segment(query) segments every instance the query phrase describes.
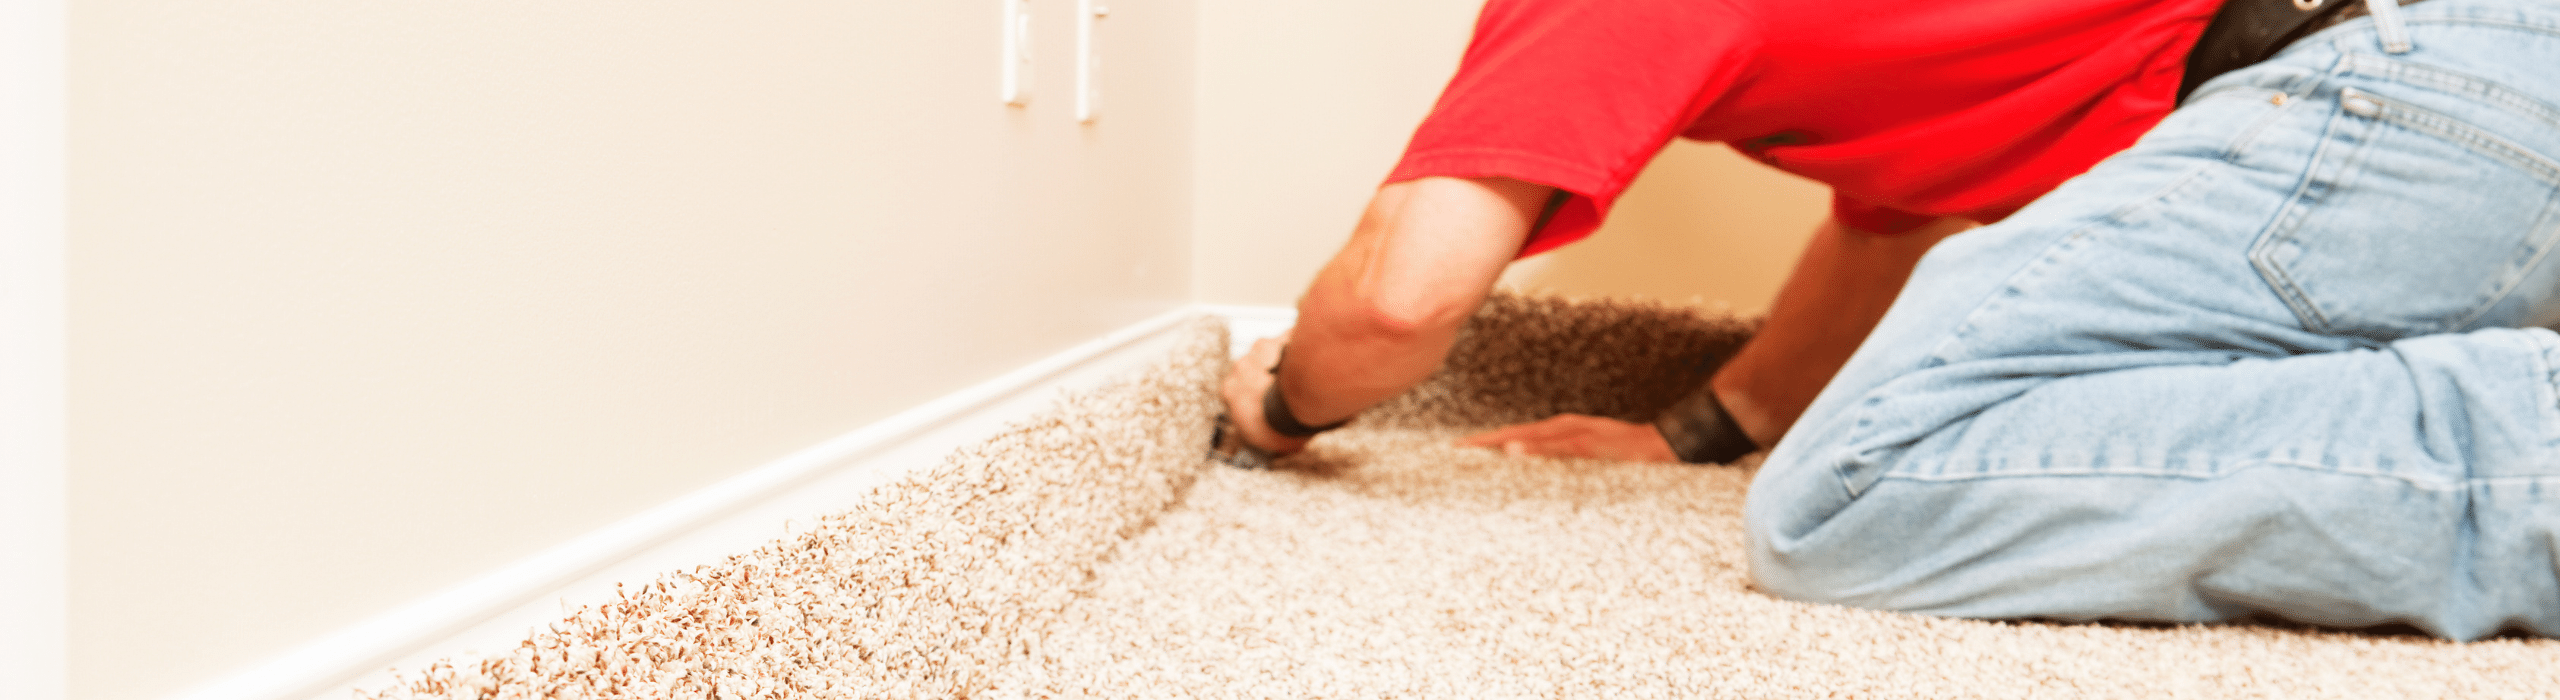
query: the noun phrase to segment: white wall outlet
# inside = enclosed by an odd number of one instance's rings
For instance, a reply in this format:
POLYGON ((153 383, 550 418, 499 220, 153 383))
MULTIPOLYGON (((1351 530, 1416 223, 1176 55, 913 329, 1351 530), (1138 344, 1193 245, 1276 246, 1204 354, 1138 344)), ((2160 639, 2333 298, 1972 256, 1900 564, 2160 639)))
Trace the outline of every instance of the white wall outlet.
POLYGON ((1077 54, 1076 73, 1077 85, 1075 115, 1079 123, 1092 123, 1096 117, 1100 95, 1098 78, 1099 60, 1097 25, 1108 14, 1108 9, 1100 4, 1101 0, 1078 0, 1077 25, 1077 54))
POLYGON ((1006 105, 1023 106, 1030 102, 1033 71, 1030 28, 1031 12, 1030 0, 998 0, 1002 5, 1003 32, 1002 39, 1002 99, 1006 105))

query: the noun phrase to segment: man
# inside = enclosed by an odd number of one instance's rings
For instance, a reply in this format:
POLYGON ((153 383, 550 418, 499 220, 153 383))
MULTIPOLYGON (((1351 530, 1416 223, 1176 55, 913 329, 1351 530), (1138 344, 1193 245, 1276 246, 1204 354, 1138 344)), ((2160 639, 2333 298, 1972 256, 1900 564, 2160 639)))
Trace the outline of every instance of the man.
MULTIPOLYGON (((1667 19, 1607 31, 1608 45, 1655 51, 1654 32, 1704 32, 1716 47, 1681 105, 1720 123, 1684 131, 1770 135, 1742 143, 1780 166, 1816 171, 1843 196, 1758 337, 1702 392, 1752 444, 1778 443, 1754 481, 1746 516, 1758 584, 1784 597, 1956 616, 2211 621, 2265 613, 2328 626, 2406 623, 2452 639, 2560 628, 2560 333, 2532 327, 2560 319, 2560 108, 2560 5, 2547 0, 2431 0, 2408 7, 2372 0, 2292 36, 2274 58, 2213 78, 2140 142, 2012 216, 2001 203, 2055 171, 2051 154, 2102 146, 2111 127, 2140 126, 2161 89, 2157 55, 2125 50, 2113 83, 2072 83, 2081 100, 2015 95, 2091 69, 2071 56, 1981 85, 1980 106, 2041 105, 2016 138, 1944 154, 1950 181, 1885 166, 1930 114, 1899 114, 1865 124, 1794 114, 1831 132, 1769 121, 1752 94, 1854 73, 1788 74, 1770 56, 1820 57, 1819 48, 1770 49, 1771 35, 1667 19), (1911 269, 1939 229, 1900 239, 1864 237, 1850 221, 1876 210, 2005 220, 1951 240, 1911 269)), ((1556 58, 1502 37, 1571 35, 1597 2, 1546 19, 1497 1, 1449 92, 1344 248, 1310 286, 1288 346, 1261 345, 1227 381, 1227 402, 1248 440, 1280 452, 1427 377, 1509 258, 1546 244, 1548 227, 1589 224, 1613 194, 1606 181, 1573 181, 1576 163, 1523 178, 1496 170, 1404 179, 1445 130, 1443 113, 1466 114, 1484 64, 1537 74, 1556 58)), ((2033 4, 1928 9, 1878 2, 1823 10, 1895 29, 1834 45, 2000 73, 2000 61, 1967 62, 1969 46, 2039 55, 2038 36, 1962 21, 1945 36, 1928 30, 1966 12, 2020 12, 2027 29, 2064 33, 2098 27, 2147 48, 2182 54, 2204 16, 2172 3, 2062 19, 2033 4)), ((1661 458, 1675 447, 1641 426, 1570 417, 1490 436, 1525 451, 1661 458)), ((1485 113, 1541 114, 1548 105, 1600 99, 1618 115, 1645 114, 1645 100, 1563 90, 1556 100, 1495 102, 1485 113)), ((1909 80, 1931 90, 1970 86, 1958 75, 1909 80)), ((1727 20, 1811 31, 1745 11, 1727 20)), ((1864 80, 1886 98, 1882 110, 1916 98, 1864 80)), ((2120 54, 2111 44, 2083 46, 2087 61, 2120 54)))
MULTIPOLYGON (((1777 441, 1879 318, 1912 266, 1936 240, 1979 221, 1995 221, 2131 142, 2173 107, 2218 0, 2107 0, 2073 3, 1978 0, 1954 4, 1867 0, 1804 4, 1770 0, 1494 0, 1486 5, 1460 69, 1346 245, 1317 279, 1304 301, 1288 394, 1307 418, 1343 419, 1410 386, 1431 372, 1504 263, 1587 236, 1637 171, 1674 135, 1730 143, 1766 162, 1835 187, 1834 216, 1820 227, 1757 336, 1671 419, 1691 461, 1727 461, 1777 441), (1323 376, 1323 387, 1293 384, 1323 376)), ((1653 427, 1567 416, 1487 437, 1529 452, 1670 459, 1676 450, 1653 427)), ((1294 451, 1296 442, 1259 429, 1257 407, 1239 405, 1236 417, 1256 442, 1294 451)), ((1241 391, 1259 391, 1261 378, 1240 376, 1241 391)))

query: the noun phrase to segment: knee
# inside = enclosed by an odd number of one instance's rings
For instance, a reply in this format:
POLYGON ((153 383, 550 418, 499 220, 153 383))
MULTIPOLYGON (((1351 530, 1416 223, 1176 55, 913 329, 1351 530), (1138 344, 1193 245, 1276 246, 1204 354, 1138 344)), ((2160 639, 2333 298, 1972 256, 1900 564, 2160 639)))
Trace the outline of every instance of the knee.
POLYGON ((1846 572, 1863 567, 1856 555, 1843 547, 1851 539, 1830 521, 1855 499, 1833 465, 1805 458, 1783 448, 1764 461, 1746 497, 1744 522, 1751 576, 1760 590, 1785 599, 1825 603, 1856 604, 1857 591, 1846 572))
POLYGON ((1999 558, 1981 550, 1997 544, 1971 537, 1968 524, 2004 519, 1990 512, 2001 510, 1980 499, 1967 498, 1965 489, 1894 479, 1859 478, 1892 470, 1901 454, 1856 456, 1840 449, 1825 457, 1774 454, 1762 467, 1746 500, 1745 526, 1751 572, 1755 585, 1766 593, 1789 600, 1942 615, 1973 607, 1966 603, 1997 587, 1998 573, 1980 565, 1999 558))

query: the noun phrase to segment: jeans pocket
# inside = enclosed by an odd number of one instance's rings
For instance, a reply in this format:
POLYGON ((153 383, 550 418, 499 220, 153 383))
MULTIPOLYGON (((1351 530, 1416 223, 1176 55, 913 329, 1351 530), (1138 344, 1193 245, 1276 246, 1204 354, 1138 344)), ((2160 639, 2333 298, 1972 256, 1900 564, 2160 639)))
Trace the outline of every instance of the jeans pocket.
POLYGON ((2350 88, 2341 92, 2328 128, 2295 195, 2250 250, 2251 263, 2309 331, 2382 340, 2487 327, 2548 323, 2555 311, 2553 275, 2545 259, 2560 239, 2560 198, 2551 161, 2496 134, 2439 112, 2350 88))

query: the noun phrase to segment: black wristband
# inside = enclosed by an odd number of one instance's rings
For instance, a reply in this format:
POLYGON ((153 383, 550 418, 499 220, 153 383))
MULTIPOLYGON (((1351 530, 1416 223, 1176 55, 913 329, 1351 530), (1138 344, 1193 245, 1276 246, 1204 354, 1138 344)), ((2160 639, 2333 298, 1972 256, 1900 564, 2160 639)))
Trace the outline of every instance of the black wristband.
POLYGON ((1342 427, 1350 422, 1349 418, 1326 425, 1308 426, 1299 421, 1290 410, 1282 392, 1279 374, 1280 363, 1285 361, 1285 348, 1271 369, 1272 381, 1262 399, 1265 423, 1279 434, 1293 438, 1305 438, 1342 427))
POLYGON ((1307 426, 1301 422, 1291 413, 1276 377, 1263 398, 1264 417, 1268 426, 1281 435, 1294 438, 1305 438, 1342 427, 1348 423, 1348 419, 1325 425, 1307 426))
POLYGON ((1728 463, 1759 450, 1759 446, 1742 430, 1715 396, 1711 386, 1701 385, 1695 392, 1664 411, 1653 423, 1680 460, 1690 463, 1728 463))

